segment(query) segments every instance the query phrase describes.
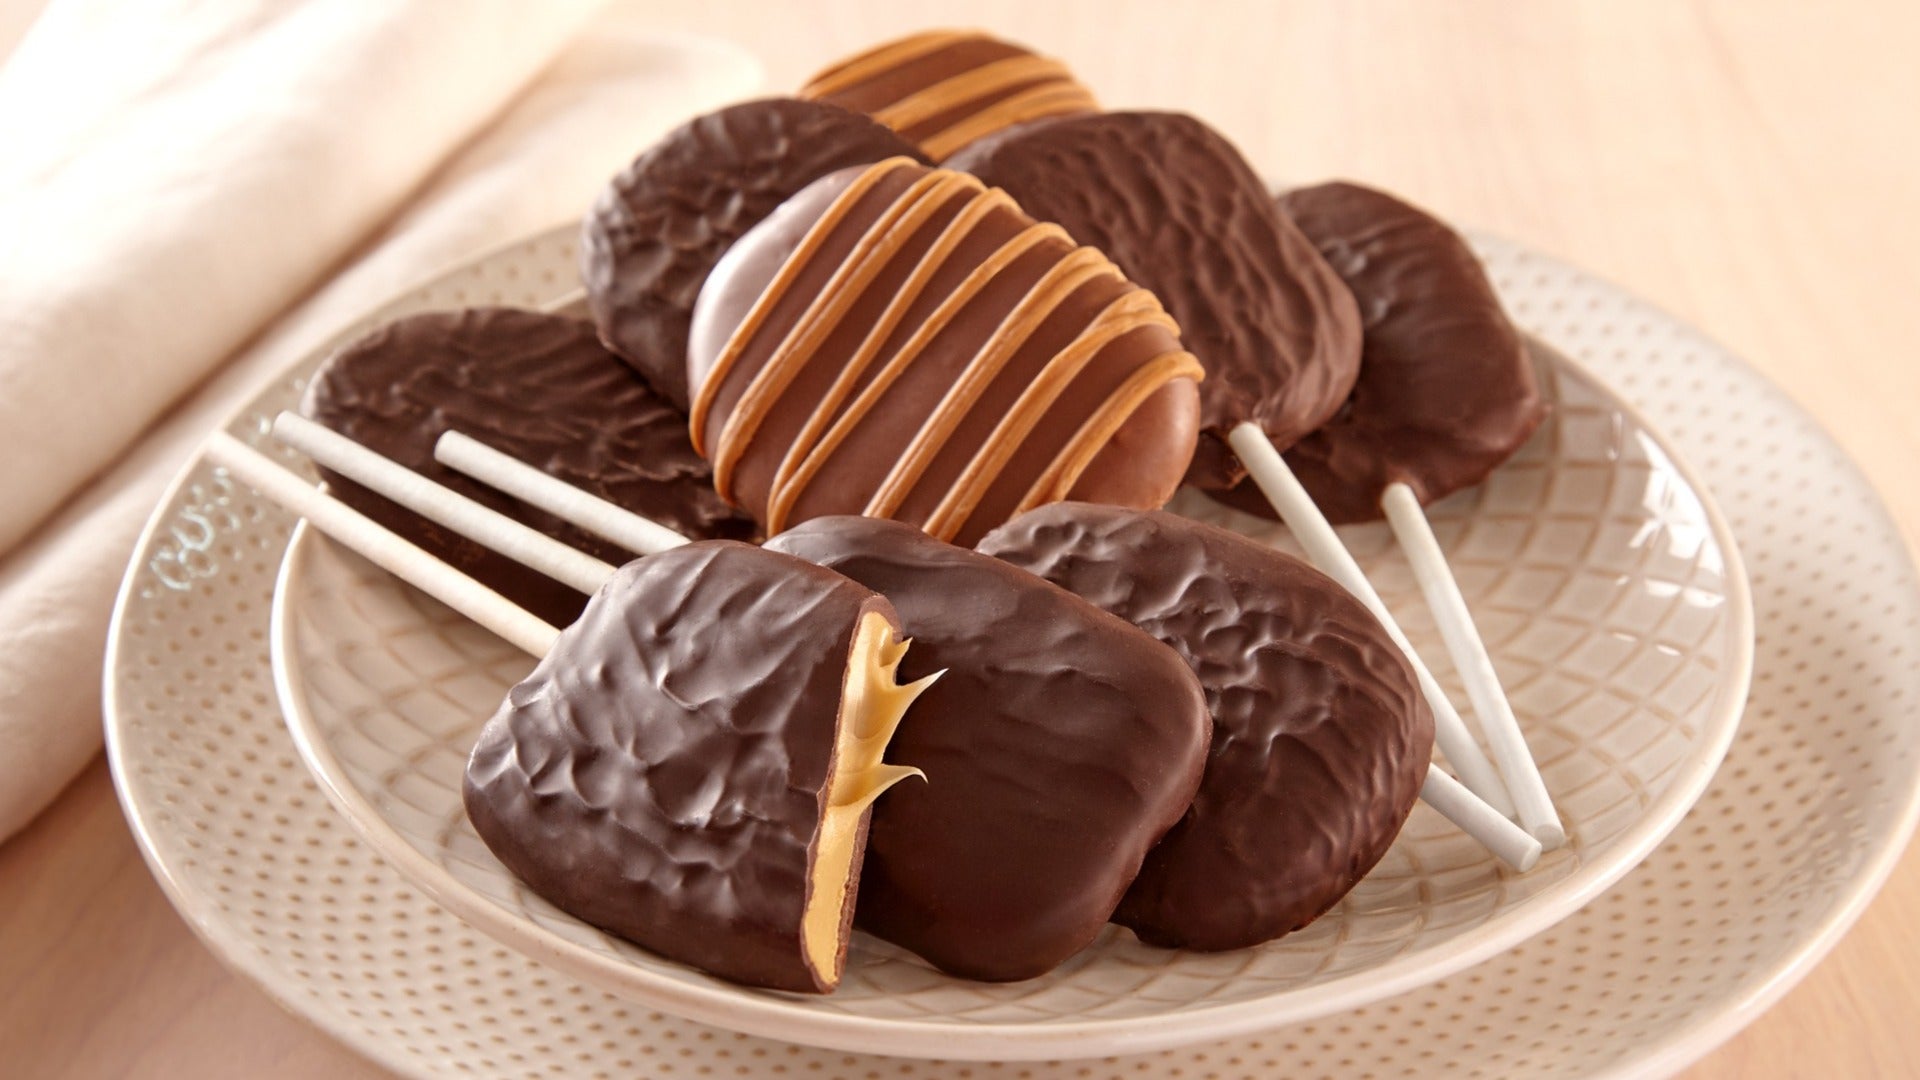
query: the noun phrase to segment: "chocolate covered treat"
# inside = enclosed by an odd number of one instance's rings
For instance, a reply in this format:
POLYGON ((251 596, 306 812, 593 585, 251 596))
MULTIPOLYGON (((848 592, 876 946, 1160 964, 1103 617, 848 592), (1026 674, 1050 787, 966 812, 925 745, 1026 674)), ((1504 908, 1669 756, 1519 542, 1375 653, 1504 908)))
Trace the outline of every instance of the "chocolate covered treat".
POLYGON ((1224 438, 1240 422, 1253 422, 1283 449, 1330 419, 1347 397, 1358 371, 1361 345, 1360 320, 1352 295, 1305 236, 1276 210, 1267 189, 1229 141, 1195 118, 1173 113, 1125 112, 1076 116, 1027 124, 978 141, 948 162, 1006 190, 1032 216, 1061 224, 1079 242, 1103 250, 1129 278, 1155 293, 1181 327, 1183 340, 1208 375, 1200 388, 1203 431, 1187 479, 1208 490, 1228 489, 1246 474, 1224 438))
POLYGON ((814 76, 798 94, 803 98, 825 101, 870 115, 918 145, 934 161, 942 160, 977 139, 1034 119, 1098 111, 1093 94, 1060 62, 977 31, 937 30, 917 34, 859 53, 814 76))
POLYGON ((684 412, 690 403, 685 368, 689 314, 709 272, 731 244, 789 197, 828 172, 902 155, 918 156, 913 146, 873 119, 831 104, 777 98, 739 104, 696 119, 667 135, 609 182, 583 222, 581 270, 592 315, 604 342, 644 375, 656 390, 684 412))
POLYGON ((1199 792, 1184 817, 1152 851, 1113 917, 1146 942, 1213 951, 1255 945, 1302 927, 1334 905, 1384 854, 1411 810, 1428 769, 1434 730, 1432 716, 1406 660, 1371 614, 1336 583, 1300 561, 1231 532, 1168 514, 1062 502, 1019 517, 981 541, 980 550, 1034 572, 1127 619, 1174 649, 1199 677, 1213 720, 1212 746, 1199 792))
POLYGON ((967 175, 896 159, 827 176, 792 200, 738 242, 715 269, 698 301, 687 363, 695 394, 690 421, 694 446, 713 462, 719 494, 760 520, 769 536, 812 517, 858 513, 910 522, 938 537, 967 543, 1022 510, 1066 497, 1131 506, 1159 506, 1173 493, 1190 459, 1197 430, 1199 364, 1182 348, 1178 329, 1159 303, 1096 250, 1075 245, 1057 225, 1035 223, 1006 196, 967 175))
MULTIPOLYGON (((1278 202, 1348 285, 1359 303, 1365 335, 1361 369, 1348 403, 1333 420, 1286 451, 1288 464, 1330 521, 1337 524, 1379 519, 1381 495, 1392 482, 1405 482, 1423 505, 1480 482, 1524 444, 1547 415, 1524 339, 1508 318, 1482 265, 1463 238, 1440 220, 1383 192, 1344 181, 1288 191, 1278 202)), ((1271 517, 1271 506, 1250 481, 1233 490, 1226 502, 1271 517)))
POLYGON ((790 556, 723 541, 697 543, 638 560, 620 569, 484 727, 466 770, 465 803, 471 822, 491 850, 535 892, 576 917, 667 957, 737 982, 799 992, 829 992, 843 969, 869 808, 880 793, 915 770, 880 761, 895 726, 926 682, 897 686, 894 672, 907 648, 887 600, 841 576, 790 556))
POLYGON ((1070 593, 1000 561, 932 539, 907 525, 865 518, 837 517, 813 520, 772 539, 768 545, 831 568, 892 599, 913 646, 901 670, 905 678, 946 670, 916 703, 894 740, 889 760, 924 769, 930 782, 900 787, 875 809, 859 899, 857 926, 912 950, 953 975, 996 981, 1036 977, 1080 950, 1096 937, 1155 841, 1179 818, 1193 796, 1208 746, 1209 728, 1202 691, 1180 657, 1148 635, 1070 593))
MULTIPOLYGON (((709 468, 688 443, 684 418, 598 342, 590 323, 506 307, 407 316, 374 330, 329 359, 314 376, 301 408, 306 415, 388 458, 555 538, 617 565, 633 555, 524 503, 441 465, 433 458, 434 443, 445 430, 457 429, 551 475, 695 539, 752 537, 753 521, 731 510, 712 490, 709 468)), ((343 501, 555 625, 565 626, 579 614, 587 597, 375 494, 355 482, 323 469, 322 477, 343 501)))

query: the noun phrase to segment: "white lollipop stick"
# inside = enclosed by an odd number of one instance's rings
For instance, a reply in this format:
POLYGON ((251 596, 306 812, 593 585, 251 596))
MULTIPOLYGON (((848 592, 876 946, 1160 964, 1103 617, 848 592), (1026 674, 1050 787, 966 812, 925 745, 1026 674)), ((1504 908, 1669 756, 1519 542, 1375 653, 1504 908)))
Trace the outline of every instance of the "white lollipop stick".
POLYGON ((273 422, 274 436, 329 468, 434 522, 590 596, 614 573, 615 568, 424 477, 334 431, 298 414, 282 411, 273 422))
POLYGON ((459 432, 449 430, 440 436, 433 454, 438 462, 638 554, 653 554, 689 543, 685 536, 588 493, 459 432))
POLYGON ((1427 601, 1491 747, 1491 754, 1515 803, 1520 824, 1549 851, 1565 844, 1565 833, 1539 771, 1462 594, 1416 496, 1406 484, 1389 484, 1382 498, 1382 506, 1427 601))
POLYGON ((215 432, 207 441, 208 456, 236 479, 287 510, 301 516, 328 535, 529 654, 542 657, 551 649, 559 630, 332 497, 225 432, 215 432))
POLYGON ((1536 864, 1543 850, 1541 842, 1504 817, 1437 766, 1430 766, 1420 793, 1422 800, 1517 871, 1525 872, 1536 864))
POLYGON ((1343 586, 1372 612, 1409 661, 1434 714, 1437 742, 1465 786, 1502 815, 1511 815, 1515 808, 1499 772, 1474 740, 1460 716, 1359 567, 1264 432, 1254 424, 1242 422, 1231 430, 1227 441, 1317 568, 1343 586))

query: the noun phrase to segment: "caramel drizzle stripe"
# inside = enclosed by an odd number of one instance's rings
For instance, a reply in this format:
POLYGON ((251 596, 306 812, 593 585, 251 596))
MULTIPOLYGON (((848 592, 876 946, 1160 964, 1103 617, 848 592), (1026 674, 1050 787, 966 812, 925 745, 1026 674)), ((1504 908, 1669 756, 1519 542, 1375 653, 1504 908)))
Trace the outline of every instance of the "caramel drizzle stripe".
POLYGON ((917 90, 873 112, 875 119, 897 130, 904 130, 948 110, 1016 87, 1072 83, 1072 76, 1062 63, 1048 58, 1027 54, 1009 57, 968 70, 917 90))
POLYGON ((1192 353, 1180 351, 1162 354, 1139 369, 1110 397, 1108 406, 1087 420, 1029 490, 1014 510, 1016 515, 1041 505, 1065 499, 1088 467, 1128 419, 1155 393, 1173 380, 1184 377, 1199 381, 1204 378, 1204 370, 1192 353))
MULTIPOLYGON (((770 498, 767 526, 769 533, 776 532, 807 487, 839 447, 931 340, 999 273, 1034 246, 1048 240, 1072 243, 1063 229, 1051 223, 1036 223, 1025 228, 970 271, 880 370, 809 453, 788 484, 770 498)), ((990 189, 981 198, 1004 197, 997 189, 990 189)))
POLYGON ((773 348, 730 413, 712 459, 716 490, 731 502, 734 469, 750 447, 765 418, 820 347, 888 263, 895 246, 889 242, 896 227, 910 227, 909 222, 924 220, 939 204, 928 196, 942 185, 941 173, 930 171, 919 177, 872 220, 821 290, 817 291, 785 337, 773 348))
MULTIPOLYGON (((938 538, 951 541, 1005 469, 1019 447, 1070 384, 1105 347, 1126 332, 1155 324, 1177 334, 1177 327, 1152 294, 1136 287, 1111 301, 1066 348, 1060 351, 1022 392, 932 514, 923 529, 938 538)), ((1110 399, 1092 411, 1095 416, 1109 408, 1110 399)))
POLYGON ((1012 309, 950 387, 866 507, 865 515, 891 518, 905 502, 934 458, 946 447, 955 430, 995 379, 1044 321, 1076 288, 1097 277, 1122 278, 1119 270, 1096 249, 1079 246, 1057 261, 1012 309))
POLYGON ((888 71, 975 36, 967 32, 933 30, 905 38, 856 55, 814 76, 801 90, 799 97, 817 99, 836 94, 856 86, 888 71))
POLYGON ((1098 110, 1097 102, 1086 88, 1076 83, 1046 84, 1010 96, 961 120, 941 131, 917 140, 922 150, 936 161, 943 160, 975 140, 1016 124, 1045 117, 1098 110))
MULTIPOLYGON (((858 382, 938 270, 984 217, 996 209, 1015 207, 1010 197, 998 190, 988 192, 978 180, 968 174, 943 173, 951 189, 969 189, 975 193, 947 225, 911 271, 870 332, 836 378, 795 437, 775 473, 771 487, 769 513, 784 522, 786 507, 776 511, 770 505, 778 500, 858 382)), ((932 197, 944 202, 945 192, 932 197)))
POLYGON ((706 438, 709 414, 720 387, 777 302, 807 262, 798 255, 816 250, 864 193, 895 167, 919 167, 911 158, 895 157, 877 163, 852 182, 811 227, 731 335, 711 369, 696 391, 690 412, 689 428, 690 440, 696 452, 708 457, 706 438))

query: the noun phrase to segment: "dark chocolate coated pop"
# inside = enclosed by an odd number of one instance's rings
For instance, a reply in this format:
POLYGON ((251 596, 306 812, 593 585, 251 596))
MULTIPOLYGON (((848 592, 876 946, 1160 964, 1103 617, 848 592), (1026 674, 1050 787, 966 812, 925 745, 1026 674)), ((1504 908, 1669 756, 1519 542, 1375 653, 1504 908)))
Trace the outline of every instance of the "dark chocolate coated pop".
POLYGON ((892 675, 903 651, 893 610, 877 593, 799 559, 728 541, 694 543, 623 566, 485 725, 468 764, 464 798, 470 819, 489 848, 534 891, 572 915, 665 956, 737 982, 807 993, 832 990, 843 968, 868 808, 881 791, 912 772, 879 760, 894 726, 923 685, 896 686, 892 675))
POLYGON ((1384 855, 1413 806, 1428 770, 1434 730, 1432 716, 1406 660, 1376 619, 1342 587, 1304 563, 1234 533, 1169 514, 1063 502, 1023 515, 984 538, 980 550, 1040 575, 1141 627, 1177 652, 1199 677, 1214 722, 1211 750, 1199 791, 1178 825, 1152 850, 1113 918, 1152 944, 1214 951, 1255 945, 1304 926, 1334 905, 1384 855))
MULTIPOLYGON (((432 450, 440 434, 454 428, 564 481, 694 539, 750 538, 754 522, 730 509, 712 490, 710 469, 688 444, 685 419, 597 341, 591 323, 518 309, 484 308, 408 316, 378 328, 334 355, 315 375, 301 407, 305 415, 416 472, 616 566, 632 555, 553 516, 439 464, 432 450)), ((342 500, 552 624, 565 626, 583 609, 587 597, 381 497, 352 481, 324 469, 322 475, 342 500)))
POLYGON ((1131 624, 1004 562, 938 541, 905 524, 854 516, 812 520, 769 541, 769 546, 827 566, 889 597, 914 643, 902 677, 946 669, 915 705, 894 739, 889 760, 925 769, 930 783, 899 787, 876 807, 862 880, 857 925, 959 976, 998 981, 1033 978, 1091 943, 1136 875, 1148 850, 1184 812, 1198 784, 1210 733, 1201 689, 1179 656, 1131 624))
POLYGON ((776 98, 743 103, 700 117, 670 133, 609 182, 583 222, 581 269, 593 318, 606 344, 638 369, 659 392, 684 412, 690 404, 686 373, 687 329, 694 303, 710 270, 731 244, 774 209, 812 181, 835 170, 898 156, 920 157, 914 146, 871 118, 828 103, 776 98))
POLYGON ((1228 140, 1193 117, 1173 113, 1119 112, 1074 116, 1022 125, 977 141, 947 162, 1005 190, 1034 217, 1059 223, 1078 241, 1104 251, 1129 277, 1156 294, 1181 327, 1183 341, 1207 372, 1200 387, 1202 432, 1187 480, 1206 489, 1224 489, 1239 481, 1245 472, 1224 439, 1241 422, 1252 422, 1283 449, 1333 417, 1353 385, 1360 359, 1360 319, 1351 294, 1304 235, 1276 210, 1265 186, 1228 140))
MULTIPOLYGON (((1439 219, 1386 193, 1349 182, 1332 182, 1288 191, 1278 205, 1304 232, 1354 293, 1363 318, 1364 342, 1360 374, 1347 403, 1333 419, 1286 451, 1286 461, 1329 520, 1337 524, 1379 519, 1382 494, 1391 483, 1405 483, 1423 505, 1481 481, 1529 439, 1547 413, 1523 337, 1508 318, 1482 265, 1462 237, 1439 219)), ((1266 499, 1249 483, 1235 489, 1229 501, 1241 508, 1271 515, 1266 499)))

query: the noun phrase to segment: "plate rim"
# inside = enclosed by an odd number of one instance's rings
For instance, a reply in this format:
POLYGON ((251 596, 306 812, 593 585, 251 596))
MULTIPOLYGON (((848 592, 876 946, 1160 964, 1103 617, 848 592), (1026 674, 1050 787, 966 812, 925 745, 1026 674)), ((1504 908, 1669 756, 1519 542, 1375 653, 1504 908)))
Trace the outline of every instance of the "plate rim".
MULTIPOLYGON (((283 659, 294 632, 283 585, 315 535, 301 522, 290 536, 275 581, 267 641, 278 705, 302 762, 354 832, 408 881, 460 919, 502 945, 632 1002, 733 1031, 842 1051, 961 1060, 1034 1060, 1144 1053, 1228 1038, 1322 1018, 1410 991, 1490 959, 1569 917, 1625 876, 1668 837, 1704 793, 1737 733, 1750 689, 1756 649, 1751 589, 1736 539, 1715 498, 1687 460, 1637 406, 1551 342, 1529 335, 1554 360, 1587 380, 1644 430, 1696 497, 1724 562, 1731 638, 1709 723, 1716 735, 1686 762, 1668 788, 1620 843, 1613 861, 1587 876, 1579 870, 1534 895, 1493 930, 1480 926, 1425 950, 1331 980, 1252 999, 1138 1017, 1024 1024, 999 1022, 959 1024, 914 1019, 865 1017, 819 1011, 804 1005, 720 984, 693 982, 610 961, 601 954, 506 912, 414 848, 376 813, 305 721, 303 681, 283 659)), ((376 305, 321 347, 291 362, 280 376, 315 362, 346 336, 433 281, 527 244, 556 238, 573 228, 563 224, 453 265, 376 305)), ((198 452, 181 474, 182 481, 201 464, 198 452)))

